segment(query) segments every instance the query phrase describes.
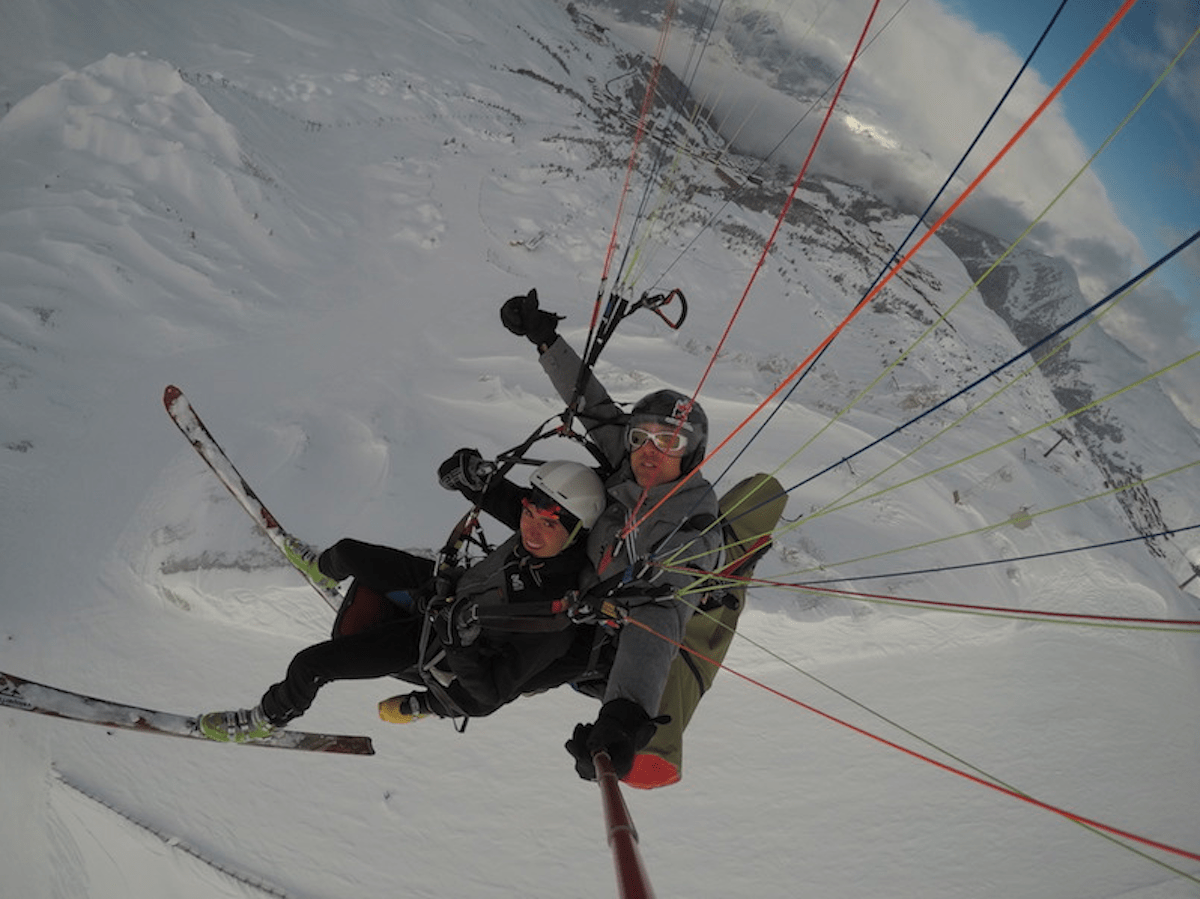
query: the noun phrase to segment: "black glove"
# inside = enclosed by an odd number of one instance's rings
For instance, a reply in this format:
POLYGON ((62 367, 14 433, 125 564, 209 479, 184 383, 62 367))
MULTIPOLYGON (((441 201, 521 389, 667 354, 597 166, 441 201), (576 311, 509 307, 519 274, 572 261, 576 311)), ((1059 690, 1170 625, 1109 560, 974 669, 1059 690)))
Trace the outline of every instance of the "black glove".
POLYGON ((443 646, 458 648, 467 647, 474 643, 482 630, 478 622, 478 604, 467 596, 434 605, 430 610, 432 628, 443 646))
POLYGON ((666 723, 661 719, 652 719, 641 706, 629 699, 618 698, 604 704, 594 724, 577 724, 572 737, 564 746, 576 760, 575 768, 580 777, 586 780, 597 780, 597 774, 592 756, 595 752, 603 750, 609 755, 618 778, 624 778, 631 771, 636 753, 651 741, 658 723, 666 723))
POLYGON ((527 295, 512 297, 504 303, 501 309, 501 321, 505 328, 515 335, 524 336, 536 345, 550 345, 557 335, 556 330, 557 322, 564 317, 539 309, 539 303, 536 289, 531 289, 527 295))
POLYGON ((487 479, 493 468, 492 464, 484 461, 479 451, 473 448, 461 448, 441 464, 438 470, 439 485, 448 490, 467 490, 479 493, 486 487, 487 479))

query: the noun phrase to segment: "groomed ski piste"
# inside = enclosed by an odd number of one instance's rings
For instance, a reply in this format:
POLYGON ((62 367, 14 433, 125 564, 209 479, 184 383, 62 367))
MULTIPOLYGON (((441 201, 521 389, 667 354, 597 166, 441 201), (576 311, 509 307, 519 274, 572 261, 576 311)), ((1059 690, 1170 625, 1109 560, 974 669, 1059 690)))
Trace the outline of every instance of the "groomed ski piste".
MULTIPOLYGON (((535 286, 576 347, 584 340, 629 146, 627 130, 606 131, 580 107, 622 73, 623 33, 586 26, 555 2, 286 3, 134 4, 108 0, 81 11, 63 2, 9 13, 0 43, 6 105, 0 124, 0 543, 4 548, 0 669, 87 695, 190 714, 252 704, 300 648, 327 635, 332 614, 217 482, 162 411, 163 386, 178 383, 283 526, 317 546, 347 535, 422 551, 436 548, 465 508, 436 484, 436 465, 460 445, 501 452, 559 410, 529 344, 502 330, 498 304, 535 286)), ((1195 854, 1200 793, 1200 634, 961 614, 782 589, 754 589, 727 663, 778 694, 723 672, 687 731, 683 783, 659 791, 624 791, 659 896, 1127 897, 1169 899, 1200 896, 1200 862, 1124 840, 1132 849, 1056 814, 929 764, 839 723, 844 722, 962 770, 968 763, 1040 802, 1195 854)), ((595 703, 566 689, 520 701, 458 734, 447 722, 385 725, 374 707, 403 683, 332 683, 300 723, 305 730, 370 735, 374 758, 266 752, 117 731, 0 708, 0 878, 6 894, 35 897, 611 897, 615 891, 596 785, 579 781, 562 746, 575 723, 594 717, 595 703)), ((867 575, 1025 555, 1130 537, 1128 514, 1106 490, 1105 475, 1079 448, 1048 429, 784 534, 757 574, 785 581, 847 577, 836 589, 1031 610, 1183 620, 1200 618, 1194 593, 1180 590, 1197 532, 1145 543, 961 571, 866 580, 867 575), (924 549, 850 563, 917 543, 924 549)), ((719 435, 735 427, 855 302, 912 221, 840 181, 800 191, 817 224, 790 233, 752 295, 700 397, 719 435)), ((650 316, 629 320, 604 353, 598 374, 618 398, 696 385, 754 262, 755 245, 730 236, 768 232, 787 183, 761 209, 731 208, 671 275, 693 307, 678 335, 650 316)), ((859 318, 721 484, 780 466, 924 329, 915 310, 949 307, 972 283, 958 258, 933 240, 882 309, 859 318)), ((996 315, 969 300, 941 332, 777 476, 794 485, 1020 349, 996 315)), ((887 478, 893 484, 1021 434, 1061 413, 1037 372, 887 478)), ((1200 459, 1196 432, 1153 384, 1109 409, 1124 460, 1151 475, 1200 459)), ((916 446, 916 437, 795 491, 786 517, 807 516, 916 446)), ((1100 336, 1082 336, 1100 394, 1145 376, 1143 363, 1100 336)), ((1200 522, 1194 471, 1147 486, 1169 526, 1200 522)))

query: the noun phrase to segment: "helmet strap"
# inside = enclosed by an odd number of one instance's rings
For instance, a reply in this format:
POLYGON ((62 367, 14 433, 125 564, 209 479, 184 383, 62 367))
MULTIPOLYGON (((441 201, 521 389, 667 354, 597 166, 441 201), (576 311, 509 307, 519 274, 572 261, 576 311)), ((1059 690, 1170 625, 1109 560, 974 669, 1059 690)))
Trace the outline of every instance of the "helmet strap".
POLYGON ((582 521, 577 521, 574 527, 570 532, 566 541, 563 546, 563 550, 564 550, 573 545, 579 535, 583 530, 582 521))

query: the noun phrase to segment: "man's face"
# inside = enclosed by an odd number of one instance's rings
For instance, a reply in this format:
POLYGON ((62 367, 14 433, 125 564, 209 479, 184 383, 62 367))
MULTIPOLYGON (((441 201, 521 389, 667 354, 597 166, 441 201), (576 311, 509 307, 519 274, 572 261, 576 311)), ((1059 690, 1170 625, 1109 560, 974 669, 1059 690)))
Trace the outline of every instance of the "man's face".
POLYGON ((544 515, 531 505, 527 505, 523 508, 520 523, 520 531, 524 547, 535 558, 550 558, 556 556, 565 548, 570 535, 564 526, 555 518, 544 515))
MULTIPOLYGON (((645 490, 674 481, 681 476, 682 455, 687 450, 669 453, 659 449, 653 439, 647 439, 631 451, 630 456, 632 470, 637 484, 645 490)), ((676 429, 664 423, 648 422, 637 426, 638 430, 653 434, 673 435, 676 429)))

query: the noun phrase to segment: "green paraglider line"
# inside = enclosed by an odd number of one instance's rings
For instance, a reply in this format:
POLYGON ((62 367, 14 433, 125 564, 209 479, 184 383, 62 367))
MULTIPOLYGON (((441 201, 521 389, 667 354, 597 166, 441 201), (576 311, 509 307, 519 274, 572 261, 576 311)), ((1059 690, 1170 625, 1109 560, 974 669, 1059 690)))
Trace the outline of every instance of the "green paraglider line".
MULTIPOLYGON (((1082 67, 1103 43, 1132 7, 1137 0, 1126 0, 1061 79, 1000 150, 958 197, 900 260, 829 333, 721 443, 709 452, 701 462, 676 482, 674 487, 652 507, 646 510, 636 522, 631 522, 630 530, 643 522, 684 486, 712 457, 718 453, 760 413, 778 397, 848 326, 882 291, 954 214, 966 200, 992 172, 1062 92, 1082 67)), ((698 395, 708 371, 692 396, 698 395)), ((782 215, 775 226, 777 231, 782 221, 782 215)), ((758 266, 765 262, 765 253, 758 266)))
POLYGON ((1121 829, 1070 811, 980 776, 939 761, 837 717, 752 677, 734 669, 678 642, 633 618, 628 618, 625 626, 634 626, 691 654, 697 658, 728 672, 734 676, 820 717, 913 758, 992 790, 1090 828, 1164 852, 1194 861, 1200 861, 1200 851, 1191 851, 1121 829))

